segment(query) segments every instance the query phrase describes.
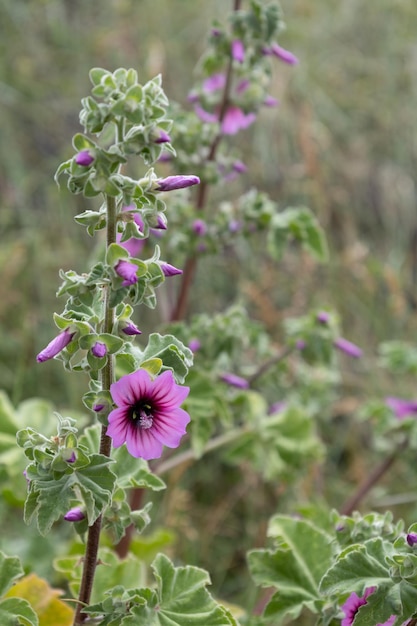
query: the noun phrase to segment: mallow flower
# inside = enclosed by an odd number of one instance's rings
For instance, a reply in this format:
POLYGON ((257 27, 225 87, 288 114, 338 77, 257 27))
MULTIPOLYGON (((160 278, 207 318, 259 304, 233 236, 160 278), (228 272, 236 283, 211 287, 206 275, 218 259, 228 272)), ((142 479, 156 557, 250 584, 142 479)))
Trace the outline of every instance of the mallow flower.
POLYGON ((67 328, 60 333, 38 354, 36 358, 39 363, 44 362, 54 357, 62 351, 72 340, 76 332, 72 332, 69 328, 67 328))
POLYGON ((335 347, 349 356, 355 358, 360 358, 363 353, 361 348, 349 341, 342 337, 338 337, 340 338, 335 339, 334 344, 335 347))
POLYGON ((237 61, 243 64, 245 56, 245 51, 244 46, 242 41, 238 39, 232 41, 231 48, 232 58, 237 61))
POLYGON ((108 420, 107 435, 112 438, 114 447, 119 447, 126 443, 127 450, 132 456, 148 460, 158 458, 162 455, 163 445, 173 448, 178 447, 181 438, 186 432, 186 427, 190 420, 190 416, 180 406, 189 394, 189 387, 181 386, 175 383, 172 372, 168 369, 153 380, 147 370, 140 369, 135 372, 124 376, 111 385, 110 392, 117 407, 109 415, 108 420))
POLYGON ((413 415, 417 415, 417 400, 406 400, 401 398, 395 397, 387 397, 385 400, 385 404, 390 407, 396 416, 399 420, 403 419, 408 416, 413 415))
POLYGON ((284 62, 291 65, 295 65, 299 63, 298 58, 291 52, 280 46, 274 42, 269 48, 265 47, 262 52, 266 55, 273 55, 275 56, 284 62))
POLYGON ((85 515, 81 508, 79 507, 75 507, 71 509, 64 515, 64 520, 72 522, 77 522, 81 521, 85 519, 85 515))
MULTIPOLYGON (((369 587, 365 589, 364 595, 360 598, 356 593, 352 592, 345 602, 341 607, 341 608, 346 616, 341 620, 341 626, 352 626, 356 615, 359 609, 363 606, 367 604, 367 599, 376 589, 376 587, 369 587)), ((392 615, 383 623, 374 624, 377 626, 392 626, 392 625, 396 619, 396 615, 392 615)))
POLYGON ((107 345, 102 342, 96 341, 98 342, 95 342, 91 349, 91 353, 96 357, 99 358, 103 358, 107 353, 107 345))
POLYGON ((166 262, 160 262, 160 266, 163 273, 165 277, 170 277, 176 275, 182 274, 183 272, 184 271, 166 262))

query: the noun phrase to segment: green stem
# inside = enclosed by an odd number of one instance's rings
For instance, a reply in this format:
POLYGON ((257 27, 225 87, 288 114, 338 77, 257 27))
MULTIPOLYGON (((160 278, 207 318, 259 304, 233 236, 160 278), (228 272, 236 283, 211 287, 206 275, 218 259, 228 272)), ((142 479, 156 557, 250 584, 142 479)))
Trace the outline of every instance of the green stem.
MULTIPOLYGON (((84 607, 89 604, 93 585, 96 567, 102 521, 101 514, 89 529, 87 539, 83 570, 77 608, 74 622, 74 626, 81 624, 86 620, 87 616, 82 612, 84 607)), ((117 212, 116 201, 115 197, 107 196, 107 247, 116 241, 117 212)), ((114 324, 114 308, 110 306, 110 287, 105 287, 104 304, 104 323, 103 328, 105 333, 112 333, 114 324)), ((114 364, 112 355, 107 355, 107 363, 101 373, 101 378, 103 391, 109 391, 114 378, 114 364)), ((100 454, 109 457, 111 452, 111 438, 106 435, 106 428, 103 424, 101 431, 100 450, 100 454)))

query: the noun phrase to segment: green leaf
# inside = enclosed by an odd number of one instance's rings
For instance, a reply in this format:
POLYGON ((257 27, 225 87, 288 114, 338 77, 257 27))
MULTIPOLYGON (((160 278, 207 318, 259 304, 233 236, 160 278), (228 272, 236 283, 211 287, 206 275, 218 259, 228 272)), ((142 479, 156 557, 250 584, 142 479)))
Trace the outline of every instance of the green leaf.
POLYGON ((362 544, 357 544, 349 547, 340 554, 336 562, 323 577, 320 587, 322 592, 329 595, 343 594, 348 589, 362 596, 366 587, 378 586, 382 584, 386 585, 391 583, 386 557, 391 555, 393 551, 392 544, 378 537, 366 541, 362 544))
POLYGON ((190 367, 193 365, 193 352, 173 335, 166 335, 162 336, 158 333, 154 333, 149 336, 148 344, 143 353, 141 362, 145 362, 155 358, 162 360, 164 368, 172 370, 176 379, 179 383, 183 383, 190 367))
POLYGON ((0 601, 0 622, 2 626, 16 626, 19 624, 23 624, 26 626, 38 626, 39 622, 38 617, 33 609, 27 600, 19 598, 8 598, 0 601))
POLYGON ((153 473, 149 468, 147 461, 140 458, 136 458, 129 454, 126 447, 123 446, 114 450, 113 457, 116 462, 112 469, 117 474, 117 482, 119 486, 125 489, 131 487, 138 487, 158 491, 164 489, 166 486, 163 480, 153 473))
POLYGON ((92 83, 95 86, 100 84, 102 80, 102 78, 110 74, 110 72, 102 68, 92 68, 89 73, 89 76, 92 83))
POLYGON ((294 619, 298 617, 304 607, 317 614, 324 600, 319 590, 320 580, 327 569, 332 560, 331 537, 306 520, 299 520, 284 516, 278 515, 271 519, 268 531, 268 535, 278 540, 280 545, 274 550, 255 550, 249 553, 248 558, 249 565, 253 578, 257 584, 268 587, 274 586, 277 590, 265 609, 265 615, 279 621, 285 616, 290 616, 294 619))
POLYGON ((116 476, 108 467, 111 460, 103 455, 93 454, 90 458, 90 464, 76 471, 63 475, 58 478, 52 473, 42 478, 31 480, 28 496, 25 507, 25 520, 27 524, 36 516, 39 531, 42 535, 46 535, 53 523, 59 519, 72 507, 74 500, 83 500, 89 525, 92 525, 103 510, 110 502, 116 476))
POLYGON ((69 626, 73 623, 74 613, 73 609, 58 598, 63 592, 59 590, 51 588, 45 580, 32 573, 22 579, 9 590, 7 597, 17 600, 27 602, 38 617, 40 621, 40 626, 69 626))
POLYGON ((7 556, 2 552, 0 552, 0 596, 3 596, 12 585, 15 580, 23 575, 24 573, 19 557, 11 557, 7 556))

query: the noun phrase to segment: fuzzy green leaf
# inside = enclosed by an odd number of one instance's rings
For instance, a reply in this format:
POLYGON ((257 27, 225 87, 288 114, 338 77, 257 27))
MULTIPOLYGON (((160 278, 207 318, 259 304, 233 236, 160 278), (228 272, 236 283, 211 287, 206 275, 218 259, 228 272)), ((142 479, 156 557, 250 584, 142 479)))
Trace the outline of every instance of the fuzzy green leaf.
POLYGON ((24 574, 20 561, 18 557, 11 557, 7 556, 2 552, 0 552, 0 596, 3 596, 6 592, 12 585, 15 580, 24 574))
POLYGON ((0 622, 2 626, 16 626, 21 623, 25 626, 38 626, 39 622, 37 615, 27 600, 20 598, 8 598, 0 601, 0 622))
POLYGON ((265 610, 265 615, 278 621, 285 616, 290 616, 294 619, 298 617, 304 606, 314 613, 319 611, 323 601, 319 588, 320 579, 326 571, 332 559, 331 538, 307 520, 299 520, 279 515, 272 518, 268 531, 268 535, 276 538, 280 545, 274 550, 255 550, 249 553, 248 557, 250 570, 254 579, 257 584, 268 587, 273 586, 278 590, 271 599, 265 610))

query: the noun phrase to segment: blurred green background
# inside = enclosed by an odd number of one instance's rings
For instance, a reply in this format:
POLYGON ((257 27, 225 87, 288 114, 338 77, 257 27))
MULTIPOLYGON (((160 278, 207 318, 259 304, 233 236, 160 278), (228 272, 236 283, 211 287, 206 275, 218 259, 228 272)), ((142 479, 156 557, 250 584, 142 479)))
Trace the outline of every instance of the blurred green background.
MULTIPOLYGON (((224 290, 221 301, 227 303, 239 284, 240 298, 246 301, 255 318, 262 320, 278 344, 281 336, 280 323, 288 315, 303 314, 311 306, 335 307, 340 313, 344 334, 363 348, 367 356, 359 370, 346 374, 346 404, 336 410, 349 410, 349 394, 389 393, 393 395, 413 395, 414 381, 398 379, 389 391, 380 371, 374 368, 375 347, 381 341, 393 338, 414 340, 416 330, 417 234, 417 39, 417 5, 415 0, 349 0, 281 0, 287 27, 279 42, 300 57, 299 67, 291 68, 275 61, 271 94, 282 102, 278 110, 264 110, 257 123, 237 139, 249 171, 236 183, 236 191, 258 186, 283 206, 305 204, 315 212, 327 233, 331 254, 329 266, 320 268, 305 255, 292 256, 278 265, 264 260, 260 274, 254 264, 232 268, 240 273, 210 284, 206 280, 193 301, 199 310, 212 311, 218 304, 214 289, 224 290)), ((34 395, 48 398, 58 407, 81 408, 80 398, 86 387, 81 375, 67 376, 56 361, 37 366, 34 355, 55 335, 52 314, 64 305, 55 299, 59 268, 81 271, 96 253, 95 244, 72 219, 87 206, 83 199, 58 190, 52 178, 58 164, 72 155, 71 136, 80 130, 78 119, 79 101, 91 91, 87 73, 93 65, 113 70, 120 66, 137 68, 143 82, 160 72, 168 98, 184 103, 213 18, 222 19, 233 3, 222 0, 99 0, 0 0, 0 253, 1 387, 7 391, 15 404, 34 395)), ((242 550, 230 554, 229 569, 242 567, 245 540, 251 546, 264 528, 250 512, 262 507, 264 495, 252 473, 229 473, 230 498, 219 502, 210 523, 204 527, 208 537, 225 530, 224 520, 232 508, 236 511, 224 536, 242 541, 242 550), (241 497, 249 492, 257 494, 258 503, 241 497)), ((181 528, 181 513, 191 508, 188 490, 177 488, 164 510, 176 499, 175 524, 185 539, 199 539, 188 522, 181 528)), ((353 476, 360 477, 363 471, 361 458, 355 458, 353 476)), ((210 559, 210 543, 200 546, 199 558, 210 559)), ((201 474, 197 488, 208 489, 201 474)))

